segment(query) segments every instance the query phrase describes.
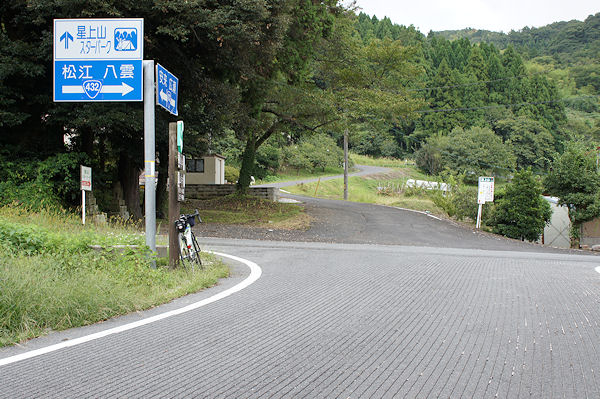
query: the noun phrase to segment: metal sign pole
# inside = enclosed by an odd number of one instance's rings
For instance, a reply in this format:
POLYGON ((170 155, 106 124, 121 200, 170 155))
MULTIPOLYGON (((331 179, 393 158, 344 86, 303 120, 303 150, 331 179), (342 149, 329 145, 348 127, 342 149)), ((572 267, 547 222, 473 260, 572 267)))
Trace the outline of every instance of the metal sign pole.
MULTIPOLYGON (((155 162, 155 95, 154 76, 155 72, 153 60, 143 60, 144 87, 144 149, 145 171, 145 231, 146 245, 154 252, 156 252, 156 201, 155 162)), ((156 267, 154 261, 152 267, 156 267)))
POLYGON ((81 190, 82 192, 82 224, 85 225, 85 215, 86 211, 85 202, 85 190, 81 190))

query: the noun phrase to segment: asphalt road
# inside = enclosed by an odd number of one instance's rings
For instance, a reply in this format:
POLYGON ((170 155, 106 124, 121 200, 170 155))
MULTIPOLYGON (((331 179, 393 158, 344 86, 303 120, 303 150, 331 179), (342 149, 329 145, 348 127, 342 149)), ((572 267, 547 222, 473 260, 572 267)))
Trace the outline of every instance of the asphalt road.
POLYGON ((19 361, 13 357, 56 345, 65 345, 77 339, 176 310, 232 288, 249 276, 249 267, 232 260, 233 276, 217 287, 152 310, 81 329, 52 334, 19 347, 0 349, 0 397, 145 397, 268 398, 485 398, 489 397, 512 398, 600 398, 600 353, 600 275, 595 270, 599 258, 588 254, 559 251, 479 233, 427 215, 385 207, 305 199, 309 211, 322 212, 323 218, 304 234, 321 236, 311 242, 237 239, 207 237, 207 231, 201 231, 203 246, 255 262, 263 270, 259 278, 247 287, 224 298, 153 322, 19 361))

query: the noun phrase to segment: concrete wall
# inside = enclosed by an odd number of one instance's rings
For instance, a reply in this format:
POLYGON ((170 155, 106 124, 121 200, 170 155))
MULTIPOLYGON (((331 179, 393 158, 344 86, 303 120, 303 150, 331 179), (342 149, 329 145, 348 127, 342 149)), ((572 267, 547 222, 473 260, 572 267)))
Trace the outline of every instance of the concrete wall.
POLYGON ((225 159, 218 155, 209 155, 202 157, 204 160, 204 173, 190 172, 186 172, 186 185, 195 184, 224 184, 225 182, 224 174, 225 168, 225 159))
MULTIPOLYGON (((186 198, 203 200, 206 199, 217 198, 235 193, 237 187, 233 184, 188 184, 186 180, 185 196, 186 198)), ((250 187, 247 194, 276 202, 279 198, 279 189, 274 187, 250 187)))

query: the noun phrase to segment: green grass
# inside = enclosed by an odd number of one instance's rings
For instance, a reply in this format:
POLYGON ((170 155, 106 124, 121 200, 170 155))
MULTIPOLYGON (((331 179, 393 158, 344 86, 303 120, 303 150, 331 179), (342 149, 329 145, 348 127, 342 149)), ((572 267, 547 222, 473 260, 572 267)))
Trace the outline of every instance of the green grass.
MULTIPOLYGON (((105 227, 101 229, 91 226, 81 226, 78 216, 62 212, 43 211, 32 213, 19 208, 6 208, 0 208, 0 322, 0 346, 9 345, 42 335, 53 330, 60 330, 89 324, 134 311, 146 309, 216 284, 219 278, 228 276, 228 267, 206 253, 204 257, 210 265, 204 270, 193 272, 181 269, 171 270, 163 266, 151 269, 148 262, 147 253, 143 248, 126 252, 110 251, 97 252, 89 249, 87 244, 143 244, 143 236, 133 227, 105 227)), ((167 263, 158 261, 159 266, 167 263)))
POLYGON ((392 158, 375 158, 365 155, 361 155, 352 153, 350 156, 351 160, 356 164, 362 165, 373 166, 387 167, 394 168, 403 168, 414 165, 414 161, 392 158))
MULTIPOLYGON (((422 211, 429 211, 435 214, 442 215, 444 213, 434 202, 429 193, 423 190, 403 190, 402 188, 408 177, 392 177, 389 175, 382 175, 380 179, 376 177, 350 177, 348 184, 348 200, 356 202, 369 203, 391 206, 395 206, 422 211), (385 188, 380 191, 379 187, 385 188)), ((343 179, 336 179, 328 181, 321 182, 317 188, 317 183, 303 184, 285 188, 295 194, 310 196, 314 196, 322 198, 343 200, 343 179)))
POLYGON ((308 178, 315 178, 319 177, 332 176, 336 175, 343 174, 343 168, 325 168, 325 170, 310 171, 306 170, 298 170, 285 169, 280 171, 275 175, 270 175, 263 179, 258 179, 255 184, 262 184, 271 183, 292 181, 297 180, 308 178))
POLYGON ((203 222, 208 223, 237 224, 257 226, 266 226, 280 228, 308 228, 308 219, 304 213, 303 208, 298 205, 274 202, 250 196, 231 195, 226 197, 218 198, 210 200, 187 200, 182 207, 182 213, 191 213, 194 209, 198 209, 203 222))

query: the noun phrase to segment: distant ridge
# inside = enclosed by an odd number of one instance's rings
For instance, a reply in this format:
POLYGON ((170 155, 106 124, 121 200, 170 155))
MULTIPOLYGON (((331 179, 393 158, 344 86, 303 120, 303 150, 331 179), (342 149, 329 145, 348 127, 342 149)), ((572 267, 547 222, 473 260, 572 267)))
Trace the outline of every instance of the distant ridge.
POLYGON ((443 37, 449 40, 455 40, 465 38, 469 39, 472 43, 484 42, 493 44, 502 49, 511 44, 530 58, 541 56, 551 56, 561 63, 568 64, 582 63, 582 58, 600 60, 600 12, 589 16, 583 21, 576 20, 557 22, 538 28, 532 28, 526 27, 518 31, 513 31, 506 33, 468 28, 461 30, 450 30, 433 32, 434 35, 443 37))

